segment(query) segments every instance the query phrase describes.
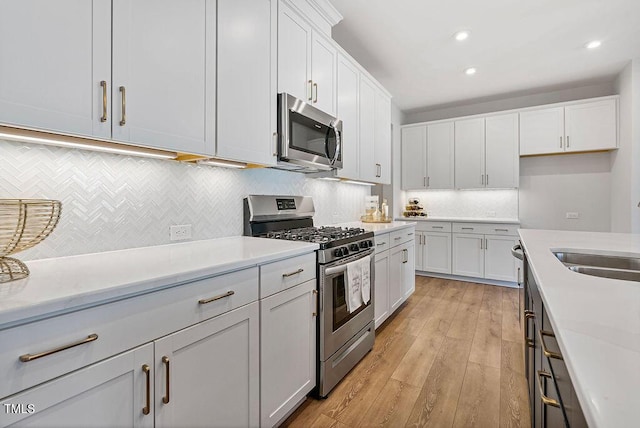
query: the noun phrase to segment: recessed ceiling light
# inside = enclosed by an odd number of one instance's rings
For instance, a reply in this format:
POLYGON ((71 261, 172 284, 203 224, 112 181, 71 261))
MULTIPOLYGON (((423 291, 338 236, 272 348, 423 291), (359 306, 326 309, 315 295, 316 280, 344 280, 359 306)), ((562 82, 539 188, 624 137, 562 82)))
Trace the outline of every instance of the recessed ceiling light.
POLYGON ((474 75, 476 72, 477 71, 476 68, 472 67, 465 69, 464 71, 466 75, 474 75))
POLYGON ((594 49, 600 47, 601 45, 601 41, 597 40, 595 40, 586 44, 586 48, 590 49, 594 49))
POLYGON ((467 31, 460 31, 456 33, 455 34, 454 36, 456 40, 461 41, 466 40, 469 36, 469 32, 467 31))

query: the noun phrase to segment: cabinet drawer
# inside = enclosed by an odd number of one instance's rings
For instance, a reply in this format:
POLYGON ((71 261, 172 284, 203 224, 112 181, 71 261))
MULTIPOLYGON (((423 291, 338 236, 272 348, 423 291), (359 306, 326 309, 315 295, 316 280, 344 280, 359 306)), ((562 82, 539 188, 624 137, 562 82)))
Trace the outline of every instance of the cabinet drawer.
POLYGON ((393 247, 409 241, 415 239, 415 227, 410 227, 412 228, 407 228, 392 232, 390 234, 389 243, 390 247, 393 247))
POLYGON ((375 239, 375 253, 377 253, 385 251, 389 249, 390 245, 390 234, 388 233, 383 233, 385 234, 375 235, 374 241, 375 239))
POLYGON ((452 224, 449 222, 421 222, 416 225, 416 231, 441 232, 452 232, 452 224))
POLYGON ((154 292, 7 329, 0 331, 0 370, 10 381, 0 383, 0 397, 4 397, 150 341, 257 300, 258 296, 258 267, 231 273, 184 284, 154 292), (74 344, 79 345, 24 362, 19 358, 59 349, 74 344), (97 335, 97 339, 87 342, 91 335, 97 335))
POLYGON ((260 266, 260 298, 266 297, 307 281, 316 278, 316 252, 267 264, 260 266))
POLYGON ((481 223, 452 223, 452 231, 455 233, 478 234, 485 234, 488 229, 489 231, 489 225, 481 223))
POLYGON ((517 236, 517 231, 520 225, 514 224, 487 224, 485 234, 492 235, 500 235, 517 236))

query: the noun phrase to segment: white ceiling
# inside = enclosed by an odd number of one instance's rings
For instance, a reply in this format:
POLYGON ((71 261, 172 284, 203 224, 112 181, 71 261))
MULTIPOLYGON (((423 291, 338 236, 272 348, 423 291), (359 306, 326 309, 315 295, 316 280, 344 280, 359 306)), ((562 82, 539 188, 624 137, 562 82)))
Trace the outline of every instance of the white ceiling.
POLYGON ((417 110, 481 98, 519 93, 533 89, 557 88, 612 80, 632 58, 640 58, 640 0, 330 0, 345 18, 333 30, 334 39, 376 77, 393 94, 395 104, 402 110, 417 110), (470 38, 459 43, 452 36, 461 29, 471 30, 470 38), (595 39, 602 40, 602 47, 588 51, 584 44, 595 39), (475 66, 478 71, 474 76, 464 75, 464 69, 475 66))

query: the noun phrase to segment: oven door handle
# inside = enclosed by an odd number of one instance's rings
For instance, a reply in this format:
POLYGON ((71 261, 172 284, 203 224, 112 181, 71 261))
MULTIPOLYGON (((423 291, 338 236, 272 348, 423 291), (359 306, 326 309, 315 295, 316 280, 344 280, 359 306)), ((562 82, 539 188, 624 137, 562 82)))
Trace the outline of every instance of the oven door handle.
POLYGON ((347 269, 347 264, 343 264, 335 267, 327 268, 324 272, 326 276, 331 276, 340 273, 345 272, 347 269))

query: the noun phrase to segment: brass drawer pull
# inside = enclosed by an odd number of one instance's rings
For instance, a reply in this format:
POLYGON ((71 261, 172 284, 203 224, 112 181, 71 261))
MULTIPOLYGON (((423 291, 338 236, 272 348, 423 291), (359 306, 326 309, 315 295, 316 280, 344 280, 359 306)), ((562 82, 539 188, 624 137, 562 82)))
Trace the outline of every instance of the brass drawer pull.
POLYGON ((531 348, 535 348, 535 344, 533 340, 528 338, 527 337, 526 342, 527 347, 531 348))
POLYGON ((290 277, 301 273, 305 270, 303 268, 299 268, 299 269, 293 272, 287 273, 282 274, 282 277, 285 278, 290 277))
POLYGON ((382 242, 375 245, 379 246, 386 245, 386 242, 382 242))
POLYGON ((315 288, 312 292, 315 297, 315 301, 314 310, 312 313, 312 316, 315 317, 317 316, 317 312, 315 309, 317 308, 318 304, 318 290, 316 289, 315 288))
POLYGON ((545 343, 544 338, 545 336, 550 337, 554 337, 555 339, 555 335, 551 332, 543 330, 539 330, 538 332, 542 350, 544 354, 546 357, 556 359, 563 360, 563 358, 561 354, 551 351, 548 350, 545 343))
POLYGON ((233 291, 229 291, 225 293, 220 295, 219 295, 206 299, 200 299, 197 303, 204 305, 233 295, 236 293, 233 291))
POLYGON ((510 230, 506 229, 493 229, 497 232, 507 232, 510 230))
POLYGON ((308 99, 308 101, 312 101, 313 99, 313 82, 312 80, 308 80, 309 89, 310 93, 308 99))
POLYGON ((168 357, 167 356, 163 356, 161 361, 165 364, 166 372, 166 395, 162 398, 162 402, 167 405, 170 401, 170 361, 168 357))
POLYGON ((147 416, 150 412, 150 382, 151 384, 150 375, 150 369, 149 365, 145 364, 142 367, 142 371, 145 373, 146 377, 146 404, 144 408, 143 406, 142 413, 147 416))
POLYGON ((119 90, 121 94, 121 119, 119 123, 120 126, 124 126, 126 123, 126 88, 123 86, 119 86, 119 90))
POLYGON ((539 391, 542 403, 545 405, 549 405, 551 406, 560 408, 560 404, 557 400, 547 397, 544 392, 541 379, 543 377, 548 379, 552 379, 552 375, 548 373, 541 370, 537 370, 537 379, 539 391))
POLYGON ((107 120, 107 101, 108 103, 107 96, 107 82, 103 80, 100 84, 102 88, 102 97, 103 109, 101 119, 100 117, 101 122, 106 122, 107 120))
POLYGON ((51 350, 35 354, 25 354, 20 356, 19 359, 22 362, 27 362, 35 360, 56 353, 75 347, 94 341, 98 339, 98 334, 91 334, 84 339, 80 341, 65 345, 59 347, 51 350))
POLYGON ((461 230, 474 230, 474 228, 472 227, 462 227, 461 230))
POLYGON ((442 229, 445 227, 441 226, 432 226, 433 229, 442 229))
POLYGON ((318 85, 317 83, 313 83, 313 86, 315 90, 315 97, 313 101, 313 103, 317 103, 318 101, 318 85))
POLYGON ((525 310, 524 313, 525 319, 530 319, 535 318, 535 312, 531 310, 525 310))

